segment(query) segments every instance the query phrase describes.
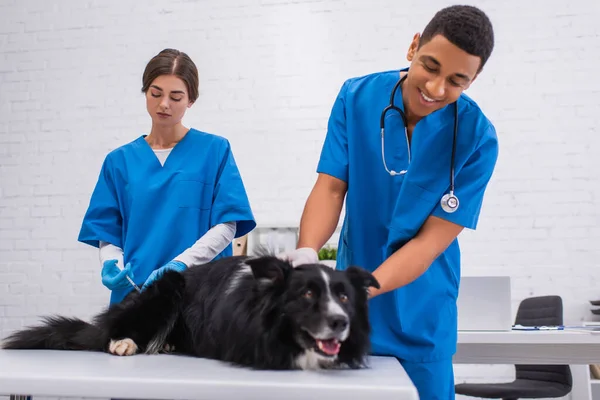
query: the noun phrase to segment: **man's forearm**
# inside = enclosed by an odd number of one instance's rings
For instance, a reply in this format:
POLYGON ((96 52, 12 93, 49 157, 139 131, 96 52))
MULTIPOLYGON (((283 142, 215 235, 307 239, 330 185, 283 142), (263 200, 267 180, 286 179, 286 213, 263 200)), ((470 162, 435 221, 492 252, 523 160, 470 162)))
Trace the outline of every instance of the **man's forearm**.
POLYGON ((373 276, 377 279, 382 288, 379 289, 371 288, 370 295, 375 296, 398 288, 410 284, 424 273, 434 261, 438 255, 426 250, 428 249, 423 240, 413 239, 405 244, 405 245, 394 253, 373 272, 373 276))
POLYGON ((321 248, 332 236, 337 226, 344 200, 344 196, 330 191, 323 187, 315 186, 308 199, 301 218, 297 248, 309 247, 318 252, 321 248))
POLYGON ((446 249, 460 233, 464 227, 434 216, 427 219, 417 235, 394 253, 377 268, 373 273, 381 286, 377 291, 372 287, 369 295, 373 296, 393 290, 409 284, 425 273, 430 266, 446 249))

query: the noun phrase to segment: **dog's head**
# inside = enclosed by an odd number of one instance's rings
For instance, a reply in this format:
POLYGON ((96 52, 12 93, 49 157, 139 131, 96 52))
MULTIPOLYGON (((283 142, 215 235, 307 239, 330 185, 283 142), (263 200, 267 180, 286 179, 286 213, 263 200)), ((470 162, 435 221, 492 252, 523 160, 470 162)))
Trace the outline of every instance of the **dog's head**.
POLYGON ((293 338, 303 351, 297 361, 300 367, 307 368, 324 367, 341 363, 354 367, 361 366, 369 348, 368 291, 369 287, 379 288, 379 283, 368 271, 352 266, 341 272, 320 264, 304 264, 294 268, 288 263, 273 257, 261 257, 248 262, 256 278, 265 283, 265 289, 276 294, 279 311, 289 324, 293 338))

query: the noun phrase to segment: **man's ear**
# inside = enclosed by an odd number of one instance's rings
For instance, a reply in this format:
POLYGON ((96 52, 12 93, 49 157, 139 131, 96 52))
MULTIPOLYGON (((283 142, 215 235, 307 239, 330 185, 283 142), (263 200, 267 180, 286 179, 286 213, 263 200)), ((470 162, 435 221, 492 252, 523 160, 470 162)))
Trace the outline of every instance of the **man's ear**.
POLYGON ((412 41, 408 49, 407 56, 407 61, 412 62, 419 47, 420 37, 420 33, 416 32, 414 36, 412 41))
POLYGON ((266 256, 264 257, 250 258, 245 261, 246 264, 250 266, 255 279, 268 282, 275 285, 279 285, 284 283, 292 267, 289 263, 273 256, 266 256))
POLYGON ((373 287, 379 290, 380 285, 376 278, 369 272, 365 269, 354 266, 349 266, 345 271, 352 284, 359 289, 368 289, 369 287, 373 287))

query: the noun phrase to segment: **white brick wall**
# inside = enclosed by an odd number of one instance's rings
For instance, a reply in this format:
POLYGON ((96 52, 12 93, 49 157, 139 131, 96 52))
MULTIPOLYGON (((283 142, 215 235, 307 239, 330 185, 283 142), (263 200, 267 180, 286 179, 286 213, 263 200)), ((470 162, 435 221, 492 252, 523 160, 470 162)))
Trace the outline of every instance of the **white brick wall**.
MULTIPOLYGON (((37 315, 56 312, 88 317, 109 299, 100 282, 97 252, 76 242, 81 220, 105 153, 145 132, 150 126, 140 89, 142 68, 152 55, 168 46, 186 51, 197 62, 201 76, 201 97, 187 115, 186 124, 229 137, 260 224, 296 225, 314 179, 315 169, 333 97, 347 77, 406 65, 405 53, 413 33, 421 29, 435 11, 451 1, 333 0, 193 1, 73 0, 0 0, 0 336, 36 320, 37 315)), ((497 45, 488 66, 468 93, 477 100, 497 126, 502 148, 497 170, 490 187, 478 232, 464 232, 462 242, 465 274, 509 274, 513 277, 514 307, 525 296, 557 293, 564 297, 566 323, 592 319, 587 300, 600 297, 597 261, 600 257, 600 131, 600 80, 596 77, 600 56, 599 1, 465 1, 487 10, 495 25, 497 45)), ((512 369, 504 366, 485 369, 459 365, 456 380, 509 379, 512 369)))

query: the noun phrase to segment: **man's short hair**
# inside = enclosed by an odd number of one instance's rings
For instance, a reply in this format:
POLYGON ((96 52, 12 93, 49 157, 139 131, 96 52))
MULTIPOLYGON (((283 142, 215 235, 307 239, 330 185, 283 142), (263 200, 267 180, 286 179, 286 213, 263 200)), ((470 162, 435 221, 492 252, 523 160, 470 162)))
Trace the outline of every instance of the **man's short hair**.
POLYGON ((437 12, 422 32, 419 47, 425 44, 435 36, 439 34, 443 36, 449 41, 464 51, 472 55, 480 57, 481 61, 479 72, 483 68, 491 54, 494 46, 494 36, 492 24, 487 15, 481 10, 476 7, 467 5, 455 5, 444 8, 437 12))

